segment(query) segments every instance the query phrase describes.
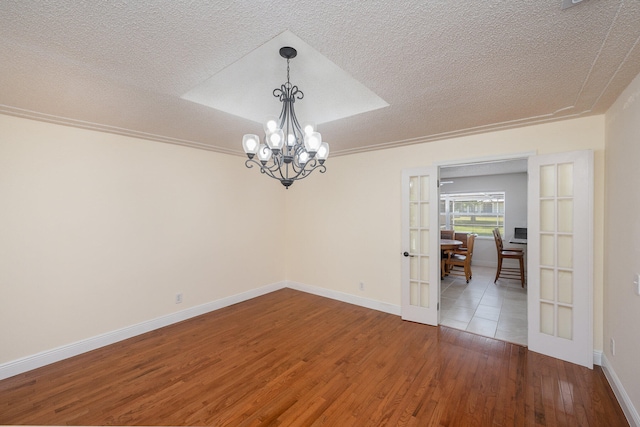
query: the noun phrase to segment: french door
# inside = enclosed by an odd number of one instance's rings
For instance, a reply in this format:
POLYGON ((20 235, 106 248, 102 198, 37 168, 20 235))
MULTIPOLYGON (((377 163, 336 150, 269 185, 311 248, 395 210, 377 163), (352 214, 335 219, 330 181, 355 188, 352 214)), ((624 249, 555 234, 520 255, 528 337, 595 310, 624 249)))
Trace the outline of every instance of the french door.
MULTIPOLYGON (((593 364, 593 152, 589 150, 547 155, 530 156, 528 166, 529 179, 528 190, 528 291, 528 345, 530 350, 592 368, 593 364)), ((402 174, 402 295, 401 314, 403 319, 437 326, 439 320, 440 254, 439 248, 438 167, 432 167, 404 170, 402 174)))
POLYGON ((402 271, 402 286, 401 313, 402 319, 437 326, 439 318, 440 262, 439 239, 438 195, 438 168, 433 166, 416 169, 404 170, 402 176, 402 271))
POLYGON ((593 162, 593 151, 579 151, 548 155, 533 156, 529 158, 528 219, 528 344, 530 350, 592 368, 593 362, 593 162))

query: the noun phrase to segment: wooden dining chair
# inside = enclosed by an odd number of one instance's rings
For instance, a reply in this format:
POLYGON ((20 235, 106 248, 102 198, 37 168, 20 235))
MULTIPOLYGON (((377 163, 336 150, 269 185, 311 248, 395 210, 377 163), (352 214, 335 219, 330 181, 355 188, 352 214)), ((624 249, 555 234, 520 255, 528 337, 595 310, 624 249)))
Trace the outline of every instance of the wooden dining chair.
POLYGON ((462 245, 458 248, 455 250, 462 251, 467 251, 468 245, 468 239, 469 233, 463 232, 455 232, 454 235, 454 240, 462 241, 462 245))
POLYGON ((472 277, 471 263, 472 259, 475 237, 474 233, 467 236, 467 248, 464 250, 457 249, 449 252, 446 262, 448 269, 450 275, 463 275, 461 274, 457 274, 453 267, 462 267, 464 271, 463 274, 468 284, 472 277))
POLYGON ((497 282, 499 277, 515 279, 520 279, 522 288, 525 282, 524 261, 524 251, 520 248, 504 248, 502 238, 498 227, 493 230, 494 238, 496 245, 498 260, 496 276, 494 282, 497 282), (503 259, 515 259, 519 261, 519 268, 511 267, 503 267, 503 259))
POLYGON ((452 240, 454 239, 454 231, 453 229, 449 230, 443 230, 440 230, 441 239, 445 239, 452 240))

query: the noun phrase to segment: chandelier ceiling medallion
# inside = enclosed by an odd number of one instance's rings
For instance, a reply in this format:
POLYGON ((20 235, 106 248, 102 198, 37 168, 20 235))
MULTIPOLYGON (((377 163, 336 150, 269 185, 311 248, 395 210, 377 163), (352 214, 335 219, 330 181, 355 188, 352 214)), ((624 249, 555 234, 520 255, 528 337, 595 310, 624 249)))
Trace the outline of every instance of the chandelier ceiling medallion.
POLYGON ((301 100, 305 95, 297 86, 290 84, 289 71, 289 61, 297 55, 296 49, 289 47, 282 47, 279 52, 281 56, 287 60, 287 82, 273 90, 273 96, 278 98, 283 105, 279 117, 271 116, 267 118, 264 124, 264 134, 263 143, 256 134, 246 134, 243 138, 243 148, 248 157, 245 163, 247 169, 257 165, 262 173, 280 181, 287 189, 297 180, 303 179, 317 169, 323 174, 326 170, 325 162, 329 153, 329 144, 322 141, 321 134, 315 130, 315 125, 311 122, 300 125, 295 113, 294 104, 296 99, 301 100))

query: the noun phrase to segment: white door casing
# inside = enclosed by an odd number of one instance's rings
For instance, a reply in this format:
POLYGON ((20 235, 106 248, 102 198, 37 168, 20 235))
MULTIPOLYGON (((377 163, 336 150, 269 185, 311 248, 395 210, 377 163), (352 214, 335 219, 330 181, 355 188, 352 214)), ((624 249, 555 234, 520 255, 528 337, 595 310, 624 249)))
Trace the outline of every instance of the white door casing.
POLYGON ((402 319, 437 326, 439 319, 440 262, 439 239, 438 192, 438 167, 429 167, 403 170, 402 177, 402 280, 401 315, 402 319))
POLYGON ((593 368, 593 151, 580 151, 529 157, 528 224, 528 344, 530 350, 588 367, 593 368))

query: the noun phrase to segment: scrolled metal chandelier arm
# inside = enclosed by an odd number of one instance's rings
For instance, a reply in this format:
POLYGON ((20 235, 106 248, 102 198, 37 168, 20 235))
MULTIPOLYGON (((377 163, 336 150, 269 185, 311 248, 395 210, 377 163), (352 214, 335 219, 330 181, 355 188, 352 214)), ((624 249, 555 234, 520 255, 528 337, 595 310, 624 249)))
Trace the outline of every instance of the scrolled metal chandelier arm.
POLYGON ((264 137, 260 139, 257 135, 248 134, 243 137, 243 146, 248 158, 245 162, 246 168, 252 168, 256 164, 260 169, 261 173, 278 180, 287 188, 295 181, 309 176, 317 168, 321 174, 327 171, 324 163, 329 153, 329 146, 326 142, 322 142, 320 133, 316 132, 312 124, 301 126, 295 113, 294 104, 296 99, 300 100, 304 98, 304 94, 297 86, 290 83, 289 74, 289 62, 297 53, 294 48, 284 47, 280 50, 281 56, 287 59, 287 82, 273 90, 273 96, 279 99, 282 104, 282 108, 278 118, 269 118, 264 126, 264 137))
POLYGON ((321 173, 326 173, 326 166, 320 163, 315 159, 308 162, 302 167, 293 164, 289 165, 294 171, 294 174, 283 175, 280 170, 280 165, 273 161, 269 164, 263 165, 261 162, 254 159, 247 159, 244 165, 248 168, 253 168, 255 163, 258 167, 260 172, 270 177, 281 181, 285 187, 290 186, 294 181, 308 176, 317 169, 321 173))
POLYGON ((300 100, 304 98, 304 93, 296 86, 292 85, 288 82, 281 85, 281 87, 273 90, 273 96, 279 98, 280 101, 283 102, 288 99, 292 100, 293 103, 295 99, 300 99, 300 100))

